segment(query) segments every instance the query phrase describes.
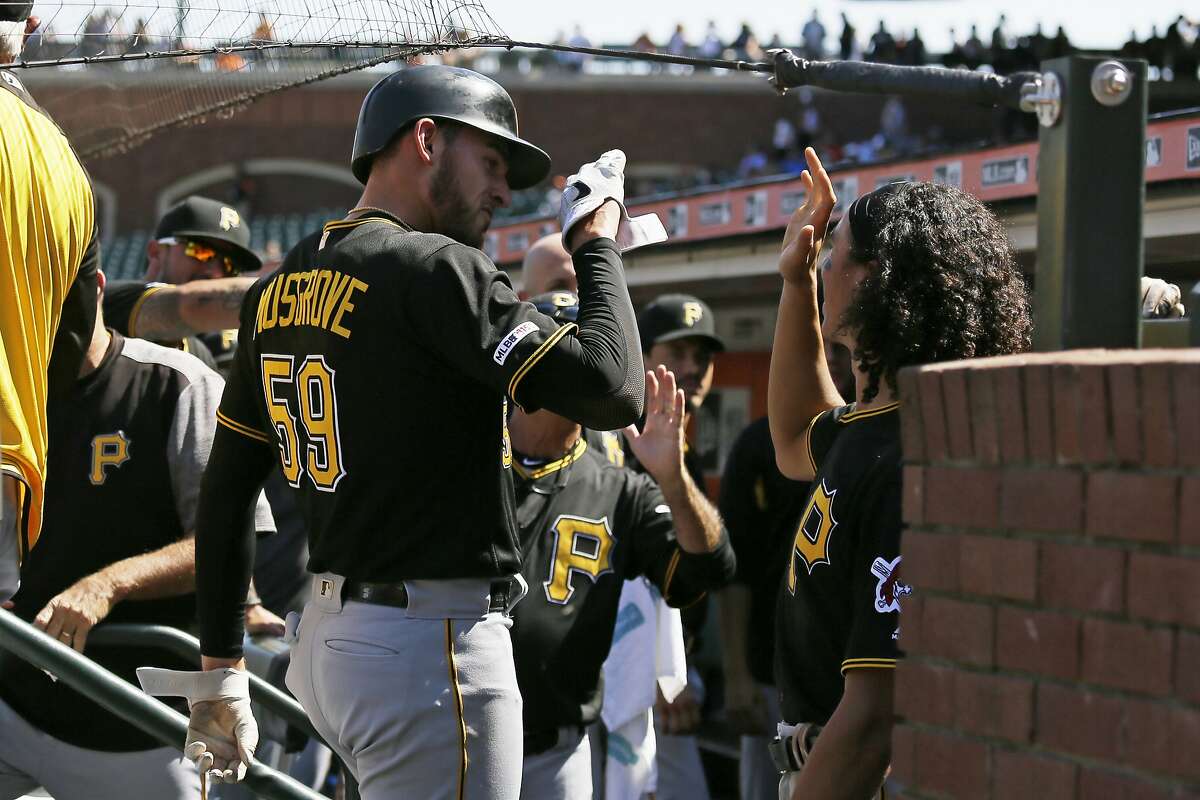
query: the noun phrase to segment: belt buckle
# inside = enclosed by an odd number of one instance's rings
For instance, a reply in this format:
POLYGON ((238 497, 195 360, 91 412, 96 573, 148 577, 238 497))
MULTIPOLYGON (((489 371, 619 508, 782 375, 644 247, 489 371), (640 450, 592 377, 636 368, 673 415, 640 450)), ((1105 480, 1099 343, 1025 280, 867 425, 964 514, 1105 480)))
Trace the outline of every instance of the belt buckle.
POLYGON ((319 586, 319 595, 324 598, 332 597, 334 592, 334 583, 332 580, 321 578, 319 586))

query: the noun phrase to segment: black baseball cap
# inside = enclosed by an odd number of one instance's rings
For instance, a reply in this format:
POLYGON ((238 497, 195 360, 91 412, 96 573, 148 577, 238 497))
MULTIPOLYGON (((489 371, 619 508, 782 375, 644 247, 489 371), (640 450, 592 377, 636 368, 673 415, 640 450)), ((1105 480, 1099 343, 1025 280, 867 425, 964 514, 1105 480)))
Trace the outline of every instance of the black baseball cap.
POLYGON ((643 353, 647 352, 656 344, 691 337, 703 338, 717 352, 725 351, 725 342, 716 334, 714 316, 709 306, 697 297, 681 294, 668 294, 657 297, 642 310, 638 317, 638 323, 643 353))
POLYGON ((565 291, 554 291, 535 296, 528 301, 540 312, 563 324, 577 322, 579 309, 577 296, 573 293, 565 291))
POLYGON ((192 239, 217 244, 222 251, 234 258, 244 271, 255 271, 262 267, 261 258, 250 249, 250 232, 246 222, 235 208, 211 199, 194 195, 186 198, 168 210, 161 218, 154 232, 155 240, 168 238, 192 239))
POLYGON ((19 0, 2 0, 0 3, 0 21, 19 22, 23 22, 29 18, 32 13, 34 2, 22 2, 19 0))

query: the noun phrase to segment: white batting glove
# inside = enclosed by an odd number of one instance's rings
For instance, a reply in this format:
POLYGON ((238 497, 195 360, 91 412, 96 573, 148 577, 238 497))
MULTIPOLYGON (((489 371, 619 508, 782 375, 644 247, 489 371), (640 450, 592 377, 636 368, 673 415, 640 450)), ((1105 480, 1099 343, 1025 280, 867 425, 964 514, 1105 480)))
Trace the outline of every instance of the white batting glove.
POLYGON ((243 779, 259 739, 258 726, 251 712, 248 672, 229 668, 207 671, 179 671, 140 666, 136 671, 143 691, 152 696, 182 696, 189 701, 190 716, 184 753, 211 782, 235 783, 243 779))
POLYGON ((1182 294, 1178 286, 1159 279, 1143 276, 1141 282, 1142 317, 1148 319, 1168 318, 1185 316, 1185 309, 1181 302, 1182 294))
POLYGON ((667 239, 666 231, 658 217, 653 213, 631 219, 624 205, 624 169, 627 156, 619 149, 606 152, 596 161, 583 165, 578 172, 569 178, 561 199, 559 219, 565 248, 572 227, 591 214, 608 200, 614 200, 620 205, 621 215, 616 242, 621 251, 625 252, 647 244, 657 243, 667 239))

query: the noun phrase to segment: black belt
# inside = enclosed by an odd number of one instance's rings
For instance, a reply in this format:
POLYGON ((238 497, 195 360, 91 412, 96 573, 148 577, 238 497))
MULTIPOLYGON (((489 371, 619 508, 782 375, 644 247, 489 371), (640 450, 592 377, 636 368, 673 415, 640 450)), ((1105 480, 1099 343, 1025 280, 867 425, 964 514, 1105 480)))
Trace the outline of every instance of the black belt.
MULTIPOLYGON (((523 748, 525 757, 533 756, 547 751, 557 746, 560 742, 560 728, 525 733, 523 748)), ((578 737, 582 738, 583 730, 580 726, 577 730, 578 737)))
MULTIPOLYGON (((403 582, 387 583, 378 583, 346 579, 343 584, 342 593, 342 601, 353 601, 402 608, 407 608, 409 604, 408 592, 403 582)), ((490 592, 489 613, 507 611, 512 582, 511 578, 495 579, 490 583, 490 592)))

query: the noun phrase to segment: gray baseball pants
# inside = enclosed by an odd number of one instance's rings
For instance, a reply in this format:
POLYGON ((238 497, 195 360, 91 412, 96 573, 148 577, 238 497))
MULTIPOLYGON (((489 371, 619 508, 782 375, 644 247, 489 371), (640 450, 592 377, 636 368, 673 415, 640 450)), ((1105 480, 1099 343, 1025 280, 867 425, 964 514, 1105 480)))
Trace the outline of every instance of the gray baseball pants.
POLYGON ((314 577, 312 594, 300 620, 286 682, 325 741, 333 748, 358 780, 362 800, 519 800, 523 752, 522 703, 516 679, 507 613, 489 613, 489 580, 406 581, 409 603, 406 609, 341 600, 343 577, 325 573, 314 577))
POLYGON ((521 785, 521 800, 593 800, 591 745, 587 733, 581 733, 578 728, 565 728, 560 731, 558 744, 546 751, 524 758, 521 785))

